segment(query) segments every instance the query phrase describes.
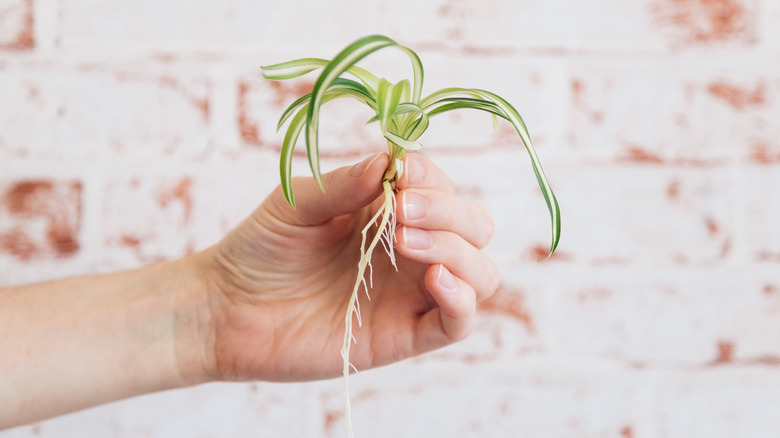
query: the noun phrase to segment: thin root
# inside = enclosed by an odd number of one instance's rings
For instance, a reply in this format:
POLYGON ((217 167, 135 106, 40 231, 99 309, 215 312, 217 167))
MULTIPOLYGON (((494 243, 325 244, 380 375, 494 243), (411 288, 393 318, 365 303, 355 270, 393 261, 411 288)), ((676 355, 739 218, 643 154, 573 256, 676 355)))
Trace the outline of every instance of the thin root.
POLYGON ((369 288, 373 287, 373 267, 371 263, 373 251, 380 242, 388 255, 393 266, 398 271, 394 252, 395 230, 396 225, 395 210, 396 206, 395 202, 394 183, 388 180, 383 180, 384 202, 377 212, 362 230, 361 254, 358 266, 358 273, 349 302, 345 318, 345 333, 341 352, 343 360, 343 378, 347 427, 350 438, 354 437, 351 424, 351 410, 349 398, 349 376, 350 370, 359 371, 349 361, 351 345, 356 342, 352 333, 354 320, 357 319, 358 326, 362 326, 362 319, 359 306, 358 293, 362 284, 370 301, 369 288), (377 231, 367 247, 368 233, 374 226, 378 227, 377 231), (365 276, 367 267, 369 270, 369 280, 367 286, 365 276))

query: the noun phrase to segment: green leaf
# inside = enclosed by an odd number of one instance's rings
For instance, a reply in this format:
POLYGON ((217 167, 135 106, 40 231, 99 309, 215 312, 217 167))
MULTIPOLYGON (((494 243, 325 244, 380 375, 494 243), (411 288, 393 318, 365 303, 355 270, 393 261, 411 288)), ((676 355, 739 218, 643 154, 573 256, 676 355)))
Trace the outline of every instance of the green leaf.
POLYGON ((417 140, 427 129, 429 125, 429 116, 423 112, 414 125, 413 125, 411 130, 408 134, 407 138, 411 140, 417 140))
MULTIPOLYGON (((261 67, 263 76, 269 80, 285 80, 299 77, 318 69, 323 68, 328 64, 328 60, 317 58, 304 58, 268 66, 261 67)), ((354 76, 367 86, 375 89, 378 82, 376 76, 364 69, 357 66, 352 66, 345 71, 354 76)))
POLYGON ((395 46, 407 54, 412 62, 414 74, 414 84, 412 88, 412 100, 416 102, 421 95, 423 76, 423 68, 419 57, 411 50, 398 44, 391 39, 381 35, 373 35, 358 39, 335 56, 325 67, 315 83, 309 108, 306 132, 307 152, 312 173, 319 186, 323 189, 319 163, 318 142, 319 109, 322 103, 322 98, 330 83, 352 67, 360 60, 372 53, 387 47, 395 46))
POLYGON ((451 98, 474 98, 479 99, 480 97, 478 93, 474 93, 472 89, 452 87, 441 89, 426 97, 419 102, 420 107, 426 110, 430 107, 437 104, 440 100, 451 98))
POLYGON ((362 38, 351 44, 343 50, 331 61, 327 64, 315 83, 312 93, 312 98, 308 108, 306 136, 307 153, 312 173, 318 185, 324 190, 319 163, 318 144, 318 133, 319 111, 325 92, 331 83, 355 63, 372 53, 388 46, 396 45, 395 41, 383 36, 375 35, 362 38))
POLYGON ((389 111, 390 101, 391 100, 389 96, 392 90, 392 86, 390 82, 383 78, 381 78, 378 84, 377 91, 377 115, 382 133, 387 132, 387 127, 389 120, 392 115, 392 111, 389 111))
POLYGON ((407 151, 417 151, 421 149, 422 145, 415 141, 411 141, 403 138, 393 133, 388 131, 384 135, 386 139, 395 145, 407 151))
POLYGON ((316 58, 304 58, 268 66, 261 67, 263 76, 267 79, 272 80, 283 80, 295 78, 302 76, 327 65, 327 60, 316 58))
MULTIPOLYGON (((292 104, 285 112, 279 123, 280 127, 292 114, 296 114, 291 121, 284 138, 281 149, 280 170, 283 192, 288 203, 295 209, 294 198, 291 185, 291 172, 293 153, 300 133, 305 124, 307 119, 310 94, 307 94, 292 104)), ((367 89, 357 82, 346 79, 339 79, 333 83, 323 98, 323 104, 338 98, 351 97, 363 102, 375 109, 376 105, 367 89)))
MULTIPOLYGON (((352 80, 341 78, 337 78, 331 85, 325 93, 338 93, 342 95, 352 97, 361 102, 366 104, 376 112, 376 102, 374 97, 369 89, 357 82, 352 80)), ((300 107, 309 101, 311 97, 311 92, 301 97, 291 104, 283 113, 277 125, 277 130, 279 130, 287 120, 295 111, 299 107, 300 107)))
POLYGON ((458 109, 473 109, 485 111, 490 113, 494 116, 500 117, 504 119, 509 120, 502 110, 495 103, 480 99, 456 97, 451 97, 442 99, 428 107, 428 112, 429 118, 442 113, 458 109))
POLYGON ((504 99, 494 93, 479 89, 453 88, 446 88, 437 91, 426 97, 420 102, 420 106, 432 117, 437 114, 456 109, 468 108, 486 111, 497 117, 504 118, 513 124, 521 139, 531 160, 533 169, 550 214, 552 231, 552 241, 547 258, 553 254, 559 242, 561 225, 559 205, 546 177, 537 154, 532 144, 529 132, 522 118, 515 108, 504 99))
POLYGON ((311 97, 311 93, 307 93, 299 98, 290 105, 287 108, 283 113, 277 125, 277 131, 278 131, 295 111, 299 108, 307 104, 311 97))
POLYGON ((429 124, 429 116, 416 104, 408 102, 403 102, 397 108, 395 114, 397 116, 409 114, 412 115, 404 125, 404 129, 400 132, 402 137, 414 141, 418 139, 427 129, 429 124), (419 117, 414 117, 414 114, 419 114, 419 117))
POLYGON ((422 63, 415 52, 384 36, 372 35, 355 41, 329 61, 316 58, 305 58, 262 68, 263 76, 273 80, 287 79, 301 76, 317 69, 323 68, 311 93, 298 99, 285 110, 279 123, 279 127, 292 118, 282 146, 282 160, 280 164, 285 195, 289 203, 294 206, 290 173, 293 150, 301 131, 305 128, 307 154, 312 173, 319 186, 323 188, 319 164, 318 141, 318 127, 320 107, 329 100, 342 97, 350 97, 366 103, 378 114, 368 122, 379 121, 383 134, 394 151, 406 150, 411 151, 419 150, 422 146, 417 140, 428 128, 429 120, 433 116, 457 109, 474 109, 490 113, 495 128, 498 118, 508 120, 515 128, 525 147, 550 214, 552 229, 552 242, 547 257, 553 254, 560 240, 561 224, 559 205, 544 172, 523 119, 514 107, 501 97, 485 90, 464 88, 447 88, 439 90, 422 99, 422 87, 424 76, 422 63), (380 79, 355 64, 371 53, 393 45, 406 53, 412 63, 414 79, 411 83, 407 80, 394 85, 384 79, 380 79), (353 75, 359 82, 342 78, 344 73, 353 75))
POLYGON ((419 57, 415 52, 408 48, 403 46, 398 46, 402 51, 406 53, 412 62, 413 72, 413 89, 411 102, 418 103, 421 97, 424 78, 424 71, 422 63, 419 57))
POLYGON ((547 205, 551 220, 552 232, 552 240, 549 253, 545 259, 550 257, 554 252, 558 245, 560 239, 561 227, 561 222, 559 205, 551 187, 543 170, 537 154, 532 144, 529 132, 522 118, 517 110, 507 101, 494 93, 477 89, 471 90, 485 99, 493 102, 499 107, 513 125, 518 133, 532 162, 532 166, 542 193, 547 205))
POLYGON ((395 85, 390 84, 386 79, 381 79, 378 86, 376 99, 377 105, 376 110, 381 129, 383 134, 388 131, 391 119, 397 115, 396 110, 402 99, 404 94, 408 94, 410 86, 408 80, 402 81, 395 85))
POLYGON ((281 185, 286 199, 290 206, 295 208, 294 196, 291 183, 291 173, 293 153, 299 135, 305 124, 308 108, 308 104, 304 104, 294 116, 286 133, 282 144, 280 162, 281 185))

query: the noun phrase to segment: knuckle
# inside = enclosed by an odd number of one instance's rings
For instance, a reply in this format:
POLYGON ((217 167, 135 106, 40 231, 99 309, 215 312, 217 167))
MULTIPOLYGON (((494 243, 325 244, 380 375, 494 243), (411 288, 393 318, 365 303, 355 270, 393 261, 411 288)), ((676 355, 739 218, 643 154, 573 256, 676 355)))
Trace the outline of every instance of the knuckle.
POLYGON ((471 314, 467 317, 464 317, 460 322, 453 327, 446 331, 445 334, 449 343, 454 343, 462 341, 468 338, 473 331, 474 327, 474 322, 473 317, 471 314))
POLYGON ((473 330, 473 327, 470 325, 462 329, 448 333, 448 340, 453 343, 462 341, 469 337, 473 330))
POLYGON ((494 235, 495 231, 495 224, 492 217, 486 209, 482 209, 484 226, 482 228, 482 233, 479 245, 480 249, 484 248, 492 239, 494 235))
POLYGON ((497 292, 501 284, 501 280, 500 271, 497 264, 492 260, 490 260, 488 272, 489 272, 489 276, 485 293, 483 299, 491 296, 497 292))

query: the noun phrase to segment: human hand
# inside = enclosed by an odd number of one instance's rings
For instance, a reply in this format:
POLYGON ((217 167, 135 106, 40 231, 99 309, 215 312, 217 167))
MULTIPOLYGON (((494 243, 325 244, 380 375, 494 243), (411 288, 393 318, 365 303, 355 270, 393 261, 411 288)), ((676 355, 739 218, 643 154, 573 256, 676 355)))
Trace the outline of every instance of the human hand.
MULTIPOLYGON (((207 345, 203 363, 204 372, 210 379, 292 381, 328 378, 340 375, 342 368, 341 346, 344 334, 344 319, 350 292, 357 277, 361 230, 379 206, 380 182, 388 161, 387 154, 373 156, 354 166, 341 168, 322 176, 327 192, 323 194, 311 177, 293 179, 297 210, 290 208, 278 187, 247 220, 215 246, 200 254, 210 277, 208 314, 202 333, 207 345)), ((357 343, 352 346, 350 362, 361 370, 394 362, 448 345, 467 336, 472 328, 477 302, 490 296, 498 288, 499 276, 495 263, 481 251, 492 236, 493 226, 489 214, 475 203, 455 196, 453 183, 445 173, 421 154, 406 154, 405 171, 397 184, 397 273, 386 255, 377 250, 373 260, 373 286, 370 301, 361 293, 362 327, 353 329, 357 343)))

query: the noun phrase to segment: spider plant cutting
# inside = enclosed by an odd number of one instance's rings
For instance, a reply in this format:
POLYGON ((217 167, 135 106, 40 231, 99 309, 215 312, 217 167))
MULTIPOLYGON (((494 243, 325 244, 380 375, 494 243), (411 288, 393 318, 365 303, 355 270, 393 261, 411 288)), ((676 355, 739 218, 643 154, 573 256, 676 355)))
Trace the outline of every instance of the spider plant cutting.
POLYGON ((281 183, 286 200, 295 209, 295 201, 291 183, 291 169, 294 149, 300 134, 304 131, 308 161, 315 180, 323 191, 318 148, 318 131, 320 110, 323 104, 335 99, 350 98, 366 104, 376 114, 368 122, 376 122, 387 144, 390 161, 382 179, 383 203, 363 229, 357 275, 345 315, 345 330, 342 347, 344 388, 347 426, 351 438, 351 427, 348 378, 352 366, 349 361, 354 319, 361 324, 358 294, 362 284, 367 294, 366 270, 370 268, 373 251, 381 242, 394 267, 393 238, 395 231, 395 183, 403 171, 402 158, 405 153, 421 150, 422 146, 418 140, 426 130, 432 117, 454 110, 473 109, 489 113, 496 124, 499 118, 510 122, 516 130, 531 160, 533 170, 550 214, 552 229, 552 240, 547 258, 554 253, 560 238, 560 215, 558 203, 544 173, 523 119, 514 107, 500 96, 485 90, 472 88, 444 88, 423 97, 422 92, 424 74, 421 60, 415 52, 385 36, 371 35, 357 40, 345 48, 331 60, 316 58, 305 58, 263 67, 261 72, 268 80, 284 80, 296 78, 322 68, 311 92, 295 100, 283 113, 278 124, 278 130, 289 122, 282 144, 280 165, 281 183), (412 80, 405 79, 395 83, 376 76, 355 64, 370 54, 388 47, 398 48, 410 58, 413 73, 412 80), (369 234, 375 226, 377 232, 369 234))

